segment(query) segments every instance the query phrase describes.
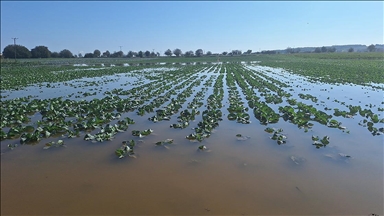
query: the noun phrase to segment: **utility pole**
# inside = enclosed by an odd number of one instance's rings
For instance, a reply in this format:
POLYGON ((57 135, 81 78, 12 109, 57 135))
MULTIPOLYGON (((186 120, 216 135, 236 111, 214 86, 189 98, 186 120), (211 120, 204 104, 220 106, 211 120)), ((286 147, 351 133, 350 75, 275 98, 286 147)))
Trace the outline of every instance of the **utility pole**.
POLYGON ((16 60, 16 40, 19 38, 11 38, 15 41, 14 42, 15 56, 15 62, 16 60))
POLYGON ((120 47, 120 51, 121 51, 121 47, 123 46, 118 46, 120 47))

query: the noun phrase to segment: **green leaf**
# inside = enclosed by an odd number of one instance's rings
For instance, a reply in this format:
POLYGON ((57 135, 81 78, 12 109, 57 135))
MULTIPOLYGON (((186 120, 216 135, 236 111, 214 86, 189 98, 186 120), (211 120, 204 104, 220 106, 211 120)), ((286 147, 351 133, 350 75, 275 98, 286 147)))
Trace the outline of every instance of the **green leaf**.
POLYGON ((208 148, 204 145, 200 145, 198 148, 198 149, 203 151, 207 149, 208 148))

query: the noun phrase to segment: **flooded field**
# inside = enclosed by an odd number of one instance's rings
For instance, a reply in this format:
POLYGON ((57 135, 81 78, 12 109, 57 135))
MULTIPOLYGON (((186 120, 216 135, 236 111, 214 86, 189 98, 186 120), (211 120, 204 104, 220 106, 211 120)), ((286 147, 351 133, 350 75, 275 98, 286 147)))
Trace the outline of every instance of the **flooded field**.
POLYGON ((47 79, 40 83, 25 80, 23 85, 16 86, 7 81, 8 89, 2 89, 1 121, 1 215, 236 215, 356 215, 383 214, 383 122, 383 83, 358 84, 337 82, 332 83, 276 67, 263 66, 256 62, 218 63, 165 65, 100 67, 96 70, 87 65, 76 65, 68 71, 60 69, 46 72, 58 76, 69 75, 56 82, 47 79))

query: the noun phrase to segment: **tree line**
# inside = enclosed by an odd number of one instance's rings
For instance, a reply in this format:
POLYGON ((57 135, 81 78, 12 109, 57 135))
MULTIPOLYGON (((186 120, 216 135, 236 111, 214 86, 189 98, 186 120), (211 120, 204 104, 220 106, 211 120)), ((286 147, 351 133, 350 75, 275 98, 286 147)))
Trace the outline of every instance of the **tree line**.
MULTIPOLYGON (((311 52, 315 53, 319 53, 336 52, 336 48, 334 47, 327 47, 323 46, 321 47, 317 47, 311 52)), ((293 48, 289 47, 285 49, 286 53, 290 53, 290 54, 294 53, 298 53, 302 50, 299 48, 293 48)), ((368 52, 372 52, 376 51, 376 49, 375 45, 372 44, 368 46, 367 49, 368 52)), ((348 52, 354 52, 354 50, 352 47, 348 49, 348 52)))
POLYGON ((2 57, 7 58, 71 58, 75 57, 72 53, 72 52, 67 49, 63 49, 62 51, 58 52, 52 52, 45 46, 37 46, 34 48, 30 50, 24 46, 20 45, 9 45, 4 48, 4 49, 2 53, 2 57))
MULTIPOLYGON (((135 57, 144 58, 151 58, 160 56, 160 52, 141 51, 137 52, 133 51, 129 51, 126 55, 123 51, 121 51, 110 53, 108 50, 102 53, 97 49, 92 53, 85 53, 84 56, 80 53, 77 55, 66 49, 59 52, 52 52, 45 46, 37 46, 30 50, 24 46, 20 45, 9 45, 4 48, 2 55, 3 58, 74 58, 78 57, 83 58, 98 58, 102 57, 109 58, 109 57, 116 58, 126 57, 131 58, 135 57)), ((167 49, 163 54, 169 57, 174 56, 178 57, 182 56, 189 57, 214 56, 221 55, 246 55, 253 54, 250 49, 243 53, 241 50, 233 50, 230 52, 223 52, 220 54, 216 53, 214 54, 210 51, 205 52, 201 49, 198 49, 195 51, 190 50, 183 53, 178 47, 172 51, 171 49, 167 49)), ((324 46, 315 48, 314 53, 335 52, 337 48, 331 47, 328 48, 324 46)), ((286 50, 286 53, 299 53, 301 48, 292 48, 288 47, 286 50)), ((256 52, 256 54, 276 54, 277 52, 273 50, 268 50, 260 52, 256 52)), ((367 47, 367 51, 372 52, 376 50, 375 46, 373 44, 367 47)), ((350 52, 354 52, 353 47, 347 51, 350 52)))
MULTIPOLYGON (((24 46, 20 45, 12 45, 12 44, 5 47, 2 53, 2 58, 68 58, 98 58, 102 57, 109 58, 109 57, 116 58, 126 57, 131 58, 135 57, 144 58, 151 58, 160 56, 160 52, 140 51, 138 52, 134 51, 130 51, 125 54, 123 51, 116 51, 112 53, 108 51, 108 50, 102 53, 101 51, 97 49, 93 52, 85 53, 84 55, 80 53, 77 55, 66 49, 59 52, 52 52, 45 46, 37 46, 30 50, 24 46)), ((174 56, 179 57, 183 56, 188 57, 215 56, 220 55, 237 55, 250 54, 253 52, 250 49, 243 53, 241 50, 233 50, 230 52, 223 52, 220 54, 217 53, 213 54, 210 50, 204 53, 204 49, 198 49, 195 51, 190 50, 183 53, 178 47, 172 51, 171 49, 167 49, 164 53, 164 55, 169 57, 174 56)))

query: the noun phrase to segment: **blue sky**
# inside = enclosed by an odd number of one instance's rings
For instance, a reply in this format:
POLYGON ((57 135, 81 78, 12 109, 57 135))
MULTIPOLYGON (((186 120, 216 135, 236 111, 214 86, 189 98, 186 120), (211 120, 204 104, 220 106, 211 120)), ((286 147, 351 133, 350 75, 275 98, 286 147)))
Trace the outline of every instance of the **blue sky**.
POLYGON ((281 2, 246 1, 242 2, 222 1, 182 1, 178 2, 166 1, 118 1, 114 2, 96 1, 85 1, 81 2, 73 1, 1 1, 1 52, 6 45, 13 44, 13 37, 19 38, 16 43, 31 49, 39 45, 47 46, 51 51, 60 51, 67 48, 75 54, 91 52, 97 49, 103 52, 108 50, 112 53, 121 49, 125 54, 129 51, 154 51, 163 54, 165 50, 179 48, 184 52, 190 50, 194 51, 200 48, 206 51, 217 52, 230 51, 236 49, 244 51, 250 49, 254 51, 278 49, 284 49, 288 47, 323 46, 351 44, 383 44, 383 1, 369 2, 346 1, 336 2, 305 1, 281 2))

